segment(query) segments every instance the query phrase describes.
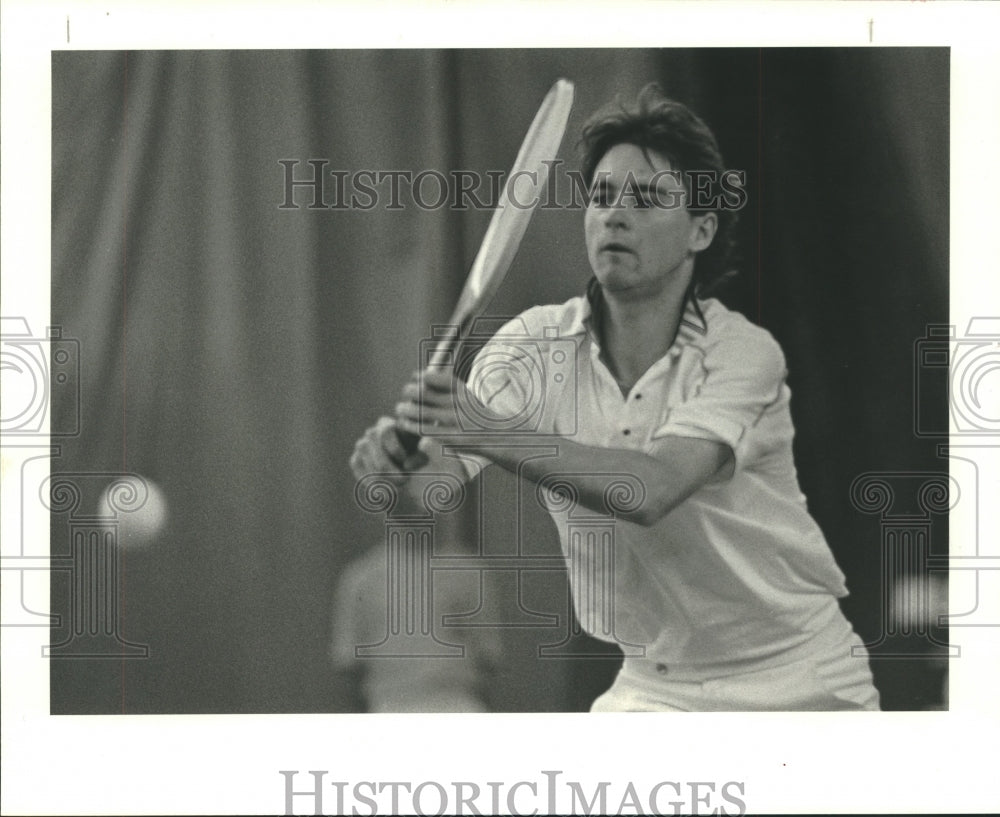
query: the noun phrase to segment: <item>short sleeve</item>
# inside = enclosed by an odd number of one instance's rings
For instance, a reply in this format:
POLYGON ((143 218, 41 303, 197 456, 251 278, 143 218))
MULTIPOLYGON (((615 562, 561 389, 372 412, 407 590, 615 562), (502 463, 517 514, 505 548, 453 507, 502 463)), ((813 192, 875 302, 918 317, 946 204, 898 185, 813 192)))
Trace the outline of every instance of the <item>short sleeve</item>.
POLYGON ((532 310, 503 325, 478 353, 469 373, 467 385, 474 398, 482 404, 484 410, 481 416, 475 417, 476 407, 472 406, 466 413, 470 426, 481 422, 481 430, 503 434, 522 434, 540 430, 538 422, 547 394, 544 355, 549 341, 533 330, 532 310))
MULTIPOLYGON (((503 417, 516 417, 522 411, 531 385, 524 382, 526 344, 517 341, 527 336, 527 327, 522 317, 518 317, 504 324, 477 354, 466 381, 469 392, 474 402, 461 408, 463 424, 471 430, 480 430, 482 424, 490 431, 501 432, 502 425, 485 420, 495 413, 503 417), (481 411, 476 402, 482 405, 481 411)), ((484 457, 463 453, 460 459, 469 479, 474 478, 491 462, 484 457)))
MULTIPOLYGON (((475 356, 467 378, 470 406, 459 406, 460 421, 475 433, 496 433, 499 437, 557 433, 557 421, 564 420, 562 428, 575 427, 576 394, 567 397, 567 390, 575 388, 578 345, 583 334, 584 320, 589 313, 589 305, 583 297, 576 297, 560 305, 535 306, 508 321, 492 334, 475 356), (563 417, 561 413, 570 413, 572 417, 563 417)), ((466 471, 473 477, 481 465, 470 459, 466 464, 466 471)))
POLYGON ((787 399, 785 358, 779 345, 766 331, 747 323, 740 331, 731 331, 718 340, 699 347, 697 359, 691 362, 687 373, 686 394, 665 412, 664 421, 652 434, 653 441, 670 435, 711 439, 726 443, 733 451, 739 465, 743 465, 754 433, 767 413, 787 399))

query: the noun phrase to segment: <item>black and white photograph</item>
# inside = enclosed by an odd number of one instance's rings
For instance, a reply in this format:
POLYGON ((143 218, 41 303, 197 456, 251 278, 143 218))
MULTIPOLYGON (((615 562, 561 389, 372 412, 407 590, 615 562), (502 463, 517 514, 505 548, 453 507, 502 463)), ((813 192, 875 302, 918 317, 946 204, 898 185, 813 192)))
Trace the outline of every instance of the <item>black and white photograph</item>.
MULTIPOLYGON (((590 17, 586 35, 527 42, 497 20, 497 41, 429 34, 445 7, 429 6, 418 36, 394 18, 379 36, 308 35, 309 13, 287 16, 300 31, 289 37, 259 21, 252 38, 226 32, 227 9, 159 15, 205 31, 159 39, 133 15, 114 28, 118 6, 43 13, 43 44, 4 45, 4 161, 3 218, 3 673, 5 734, 4 813, 706 813, 990 810, 988 747, 998 708, 977 691, 998 671, 995 489, 1000 486, 1000 303, 988 253, 995 131, 996 64, 965 43, 974 15, 932 37, 927 19, 872 4, 814 20, 848 28, 814 44, 798 31, 779 41, 722 24, 716 42, 693 36, 683 3, 590 17), (30 791, 48 776, 79 764, 88 795, 30 791), (16 86, 11 52, 48 81, 33 95, 16 86), (683 36, 648 36, 651 19, 668 26, 673 10, 683 36), (644 35, 598 37, 630 22, 644 35), (30 109, 44 131, 11 123, 30 109), (14 760, 18 738, 35 744, 14 760)), ((369 25, 326 9, 313 24, 369 25)))

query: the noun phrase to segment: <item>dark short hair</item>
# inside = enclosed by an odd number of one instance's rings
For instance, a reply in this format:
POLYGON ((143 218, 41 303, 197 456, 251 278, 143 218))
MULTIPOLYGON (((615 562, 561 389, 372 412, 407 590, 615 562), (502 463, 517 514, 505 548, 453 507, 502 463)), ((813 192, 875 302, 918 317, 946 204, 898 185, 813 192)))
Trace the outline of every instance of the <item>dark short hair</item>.
MULTIPOLYGON (((593 183, 597 165, 609 149, 620 144, 632 144, 646 151, 656 152, 670 161, 672 169, 681 172, 691 203, 690 171, 713 171, 716 182, 707 190, 714 201, 720 192, 718 182, 726 167, 715 137, 707 124, 684 104, 667 98, 657 84, 651 83, 642 89, 633 104, 623 103, 620 98, 596 112, 583 128, 580 143, 582 158, 582 172, 588 185, 593 183)), ((716 212, 718 223, 716 234, 710 246, 701 252, 696 259, 692 288, 692 295, 705 296, 724 279, 733 275, 733 229, 736 219, 735 210, 715 207, 698 209, 691 207, 694 212, 716 212)))

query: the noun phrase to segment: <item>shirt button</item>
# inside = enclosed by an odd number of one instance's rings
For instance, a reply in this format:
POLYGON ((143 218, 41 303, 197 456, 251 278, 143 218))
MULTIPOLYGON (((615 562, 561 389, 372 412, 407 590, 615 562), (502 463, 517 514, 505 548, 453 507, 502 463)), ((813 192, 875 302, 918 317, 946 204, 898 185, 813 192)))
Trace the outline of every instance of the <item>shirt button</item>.
POLYGON ((637 400, 641 399, 642 396, 641 393, 635 395, 635 399, 637 400))
POLYGON ((623 432, 623 434, 627 436, 627 435, 631 434, 630 429, 624 429, 623 432))
POLYGON ((662 663, 658 663, 656 666, 656 670, 659 674, 663 675, 667 674, 668 670, 668 666, 662 663))

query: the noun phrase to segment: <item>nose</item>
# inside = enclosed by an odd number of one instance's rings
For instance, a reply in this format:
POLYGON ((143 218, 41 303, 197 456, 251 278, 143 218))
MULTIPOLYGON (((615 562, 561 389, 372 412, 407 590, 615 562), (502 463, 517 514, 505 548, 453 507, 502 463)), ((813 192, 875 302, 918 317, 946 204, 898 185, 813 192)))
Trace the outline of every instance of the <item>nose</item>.
POLYGON ((604 227, 608 229, 627 229, 629 226, 629 213, 627 207, 618 204, 604 207, 600 213, 600 220, 604 227))

